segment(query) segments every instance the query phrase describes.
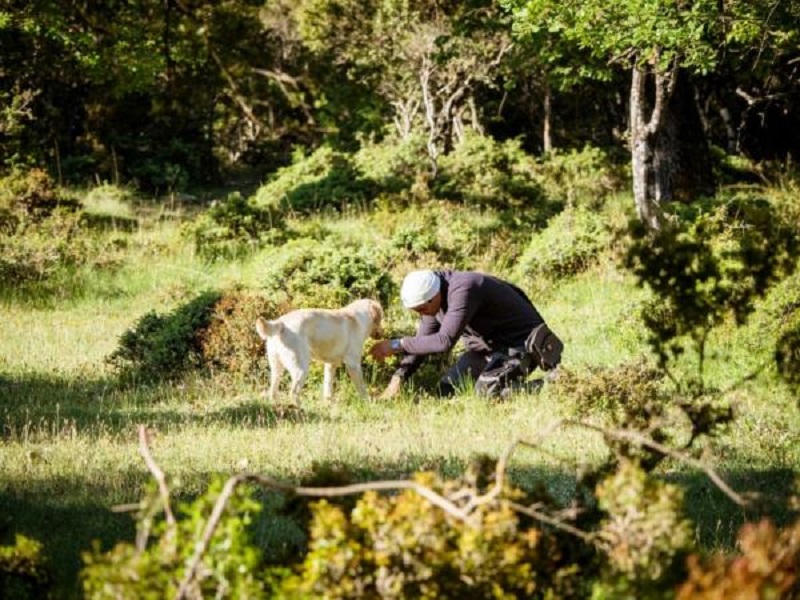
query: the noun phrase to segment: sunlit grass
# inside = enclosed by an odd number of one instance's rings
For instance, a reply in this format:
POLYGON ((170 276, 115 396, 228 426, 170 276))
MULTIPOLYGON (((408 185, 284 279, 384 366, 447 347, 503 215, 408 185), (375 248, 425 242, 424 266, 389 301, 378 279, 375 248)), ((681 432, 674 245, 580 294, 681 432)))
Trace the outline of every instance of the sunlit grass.
MULTIPOLYGON (((126 262, 113 269, 87 273, 74 285, 81 291, 47 303, 7 299, 0 325, 0 506, 14 529, 56 545, 57 571, 68 588, 80 564, 79 554, 96 536, 106 544, 132 535, 130 518, 110 512, 113 505, 137 502, 150 476, 138 451, 137 427, 145 424, 152 433, 152 453, 180 495, 201 492, 211 475, 249 471, 268 474, 291 483, 308 476, 321 463, 343 464, 359 479, 406 477, 418 470, 434 469, 456 477, 477 454, 499 456, 516 437, 534 441, 541 432, 550 431, 537 449, 519 449, 511 462, 511 474, 517 484, 530 487, 542 482, 564 503, 570 499, 578 466, 600 462, 607 451, 598 434, 576 428, 549 429, 569 412, 569 400, 546 388, 540 395, 517 397, 505 403, 492 403, 467 394, 443 402, 420 391, 407 390, 397 402, 364 402, 356 397, 344 373, 339 374, 335 402, 321 401, 318 369, 306 387, 300 410, 288 405, 286 396, 273 406, 261 396, 267 376, 240 380, 192 375, 177 383, 121 386, 105 360, 117 346, 120 335, 148 311, 169 311, 203 290, 236 287, 261 289, 270 264, 281 256, 282 246, 270 247, 236 261, 204 262, 195 252, 177 220, 151 221, 126 235, 129 251, 126 262)), ((551 285, 520 281, 550 325, 566 341, 564 364, 577 369, 593 366, 612 366, 651 356, 639 313, 648 295, 608 256, 587 272, 551 285)), ((769 485, 783 493, 800 469, 800 418, 796 401, 768 368, 732 394, 740 419, 709 446, 708 460, 745 488, 769 485)), ((762 303, 750 329, 723 328, 710 339, 706 375, 710 384, 723 390, 768 360, 775 337, 769 298, 762 303)), ((728 547, 742 515, 687 466, 668 460, 662 473, 686 482, 700 538, 710 546, 728 547)), ((310 230, 324 226, 328 233, 361 245, 376 243, 382 232, 373 220, 393 217, 358 213, 303 224, 310 230)), ((514 256, 514 247, 501 246, 472 259, 475 267, 511 278, 514 262, 491 264, 499 256, 514 256)), ((391 326, 410 333, 414 318, 396 302, 386 310, 391 326)), ((411 263, 397 264, 392 275, 398 282, 411 263)), ((386 381, 372 381, 372 393, 377 396, 386 381)), ((394 216, 412 223, 419 215, 394 216)), ((689 359, 677 372, 690 373, 689 359)))

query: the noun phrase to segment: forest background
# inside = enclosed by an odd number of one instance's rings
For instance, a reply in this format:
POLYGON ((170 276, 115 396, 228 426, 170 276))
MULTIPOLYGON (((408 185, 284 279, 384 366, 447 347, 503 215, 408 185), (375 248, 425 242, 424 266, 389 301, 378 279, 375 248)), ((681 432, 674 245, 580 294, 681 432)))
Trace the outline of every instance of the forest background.
MULTIPOLYGON (((800 548, 795 481, 800 467, 798 260, 800 113, 800 4, 784 0, 419 2, 413 1, 3 1, 0 5, 0 415, 0 590, 2 597, 315 597, 773 597, 798 598, 800 548), (431 361, 397 403, 362 403, 341 377, 335 405, 318 400, 316 370, 299 407, 261 399, 266 369, 252 322, 300 306, 334 307, 364 295, 382 300, 392 336, 411 332, 414 319, 397 303, 397 286, 408 269, 433 267, 491 271, 522 286, 567 345, 558 383, 498 404, 464 390, 450 403, 428 394, 445 359, 431 361), (394 479, 396 494, 349 495, 312 505, 294 486, 363 484, 394 479)), ((376 396, 392 369, 367 360, 365 366, 376 396)))

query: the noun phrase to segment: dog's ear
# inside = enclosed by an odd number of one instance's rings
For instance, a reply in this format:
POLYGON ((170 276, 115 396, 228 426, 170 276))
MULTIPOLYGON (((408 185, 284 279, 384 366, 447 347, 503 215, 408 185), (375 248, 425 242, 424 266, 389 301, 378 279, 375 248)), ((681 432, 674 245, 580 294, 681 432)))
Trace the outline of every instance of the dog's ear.
POLYGON ((369 336, 376 340, 383 336, 383 331, 382 322, 384 314, 382 307, 379 302, 370 299, 368 303, 370 316, 372 324, 372 330, 369 336))
POLYGON ((376 326, 381 324, 383 317, 384 313, 381 305, 378 301, 370 300, 369 303, 369 309, 371 317, 373 322, 376 326))
POLYGON ((278 334, 283 329, 283 324, 278 321, 269 321, 261 317, 258 317, 255 324, 256 331, 262 340, 266 340, 269 336, 278 334))

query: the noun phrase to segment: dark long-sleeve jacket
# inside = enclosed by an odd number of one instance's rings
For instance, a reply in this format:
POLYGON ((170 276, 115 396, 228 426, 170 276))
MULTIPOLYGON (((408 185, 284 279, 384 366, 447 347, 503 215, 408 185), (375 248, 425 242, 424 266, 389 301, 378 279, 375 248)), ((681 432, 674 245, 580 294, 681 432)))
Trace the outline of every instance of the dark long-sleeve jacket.
POLYGON ((401 362, 396 374, 405 379, 418 369, 425 355, 449 351, 463 335, 467 349, 474 350, 493 351, 511 347, 522 346, 534 327, 542 323, 543 319, 522 290, 511 284, 481 272, 436 271, 441 280, 442 305, 436 316, 421 316, 415 336, 402 338, 403 349, 406 355, 401 362))

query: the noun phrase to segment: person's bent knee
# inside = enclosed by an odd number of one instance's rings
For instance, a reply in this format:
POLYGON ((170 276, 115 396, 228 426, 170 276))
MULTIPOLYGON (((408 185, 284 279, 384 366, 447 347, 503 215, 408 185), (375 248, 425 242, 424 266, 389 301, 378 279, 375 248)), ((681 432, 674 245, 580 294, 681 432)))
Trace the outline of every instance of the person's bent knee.
POLYGON ((436 390, 436 395, 441 398, 446 398, 455 395, 456 389, 452 382, 443 379, 438 383, 436 390))

